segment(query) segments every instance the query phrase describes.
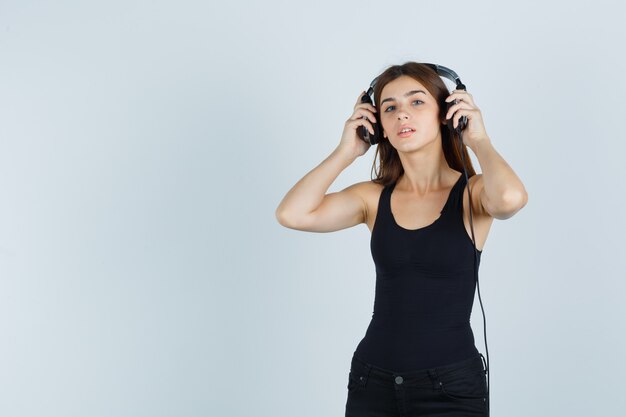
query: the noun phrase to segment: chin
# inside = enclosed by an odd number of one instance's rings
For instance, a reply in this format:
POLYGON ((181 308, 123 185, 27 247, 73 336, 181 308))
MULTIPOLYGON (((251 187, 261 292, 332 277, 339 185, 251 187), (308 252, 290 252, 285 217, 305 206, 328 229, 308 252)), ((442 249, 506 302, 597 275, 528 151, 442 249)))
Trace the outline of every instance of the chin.
POLYGON ((429 141, 424 140, 423 136, 419 135, 417 133, 407 138, 396 138, 395 143, 396 144, 392 143, 397 150, 410 151, 418 150, 423 148, 437 141, 437 137, 435 136, 429 141))

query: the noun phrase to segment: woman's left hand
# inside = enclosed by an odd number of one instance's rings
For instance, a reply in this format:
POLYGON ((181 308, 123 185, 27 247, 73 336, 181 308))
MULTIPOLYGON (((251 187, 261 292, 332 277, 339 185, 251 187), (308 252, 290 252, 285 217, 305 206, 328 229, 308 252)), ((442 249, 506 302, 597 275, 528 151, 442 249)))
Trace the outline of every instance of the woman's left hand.
POLYGON ((470 93, 464 90, 454 90, 444 101, 449 102, 456 99, 458 103, 453 105, 447 110, 446 119, 453 118, 453 127, 456 128, 462 116, 467 116, 467 124, 465 128, 462 132, 463 143, 472 149, 481 141, 489 139, 484 126, 480 109, 476 106, 470 93))

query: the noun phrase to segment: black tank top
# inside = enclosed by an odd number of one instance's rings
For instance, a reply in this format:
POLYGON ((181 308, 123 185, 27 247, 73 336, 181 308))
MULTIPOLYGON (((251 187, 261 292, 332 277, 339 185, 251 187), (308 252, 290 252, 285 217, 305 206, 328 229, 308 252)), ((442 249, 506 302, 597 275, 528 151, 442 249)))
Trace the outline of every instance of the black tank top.
MULTIPOLYGON (((376 269, 376 282, 373 315, 364 337, 357 346, 354 355, 364 361, 383 368, 400 372, 405 372, 444 365, 478 355, 470 322, 470 318, 475 292, 474 261, 475 255, 473 243, 464 226, 462 214, 462 198, 465 185, 465 176, 462 172, 451 191, 438 219, 428 226, 413 230, 403 228, 396 223, 390 208, 390 199, 395 183, 384 188, 379 198, 379 206, 371 236, 370 247, 376 269)), ((478 261, 483 252, 479 250, 478 261)))

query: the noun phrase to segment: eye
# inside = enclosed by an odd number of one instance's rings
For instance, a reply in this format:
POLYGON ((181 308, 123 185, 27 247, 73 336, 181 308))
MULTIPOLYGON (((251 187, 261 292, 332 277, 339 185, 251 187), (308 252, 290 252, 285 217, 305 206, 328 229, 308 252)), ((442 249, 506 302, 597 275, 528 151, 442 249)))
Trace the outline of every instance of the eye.
MULTIPOLYGON (((391 108, 396 107, 392 105, 391 105, 385 109, 385 113, 386 112, 391 108)), ((420 103, 424 103, 423 101, 419 100, 414 100, 413 103, 420 102, 420 103)))

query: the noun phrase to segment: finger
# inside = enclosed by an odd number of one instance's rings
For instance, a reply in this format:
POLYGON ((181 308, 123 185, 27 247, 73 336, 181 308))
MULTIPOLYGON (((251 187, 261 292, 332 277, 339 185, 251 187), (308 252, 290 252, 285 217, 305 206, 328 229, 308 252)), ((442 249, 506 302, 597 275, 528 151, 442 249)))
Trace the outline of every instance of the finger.
POLYGON ((365 117, 375 123, 376 123, 376 118, 373 112, 367 109, 360 107, 356 109, 351 118, 353 120, 358 119, 362 117, 365 117))
POLYGON ((355 110, 358 108, 365 108, 375 113, 377 112, 377 109, 373 104, 365 102, 366 103, 361 103, 355 106, 354 108, 355 110))
POLYGON ((459 124, 460 117, 467 116, 467 122, 469 123, 471 111, 471 109, 462 109, 458 111, 457 112, 453 118, 453 128, 456 128, 459 124))
POLYGON ((450 119, 459 109, 468 109, 470 110, 474 108, 474 107, 470 105, 470 104, 463 101, 460 101, 460 102, 451 106, 448 110, 446 114, 446 119, 450 119))
POLYGON ((472 96, 473 95, 466 90, 460 89, 456 89, 452 91, 451 94, 464 94, 469 96, 472 97, 472 96))
POLYGON ((357 105, 360 104, 362 99, 367 93, 366 91, 363 91, 359 96, 356 103, 357 105))
MULTIPOLYGON (((377 109, 374 104, 366 101, 365 102, 361 102, 360 98, 356 105, 353 108, 353 110, 356 110, 360 108, 366 108, 372 112, 375 113, 377 112, 377 109)), ((363 95, 359 96, 362 97, 363 97, 363 95)))
POLYGON ((349 119, 353 120, 357 120, 363 118, 365 118, 369 120, 374 123, 378 122, 377 121, 375 115, 370 111, 366 109, 360 108, 358 108, 353 114, 351 118, 349 119))
POLYGON ((373 126, 370 122, 370 121, 365 118, 358 118, 356 119, 351 119, 347 122, 351 125, 356 125, 356 127, 361 126, 365 126, 371 134, 374 134, 374 130, 373 126))
POLYGON ((474 104, 473 98, 471 94, 463 90, 454 90, 445 100, 445 102, 449 102, 455 99, 460 100, 462 100, 471 103, 473 106, 474 104))

